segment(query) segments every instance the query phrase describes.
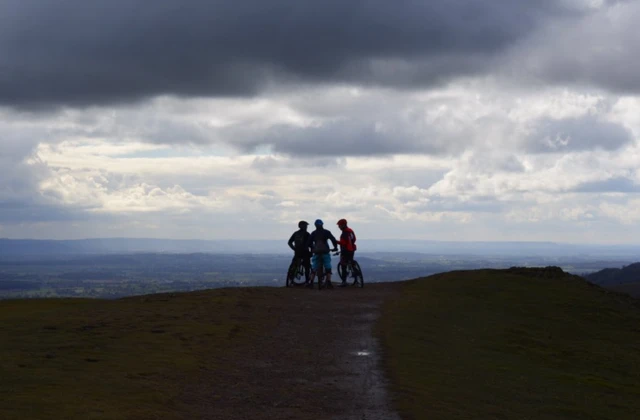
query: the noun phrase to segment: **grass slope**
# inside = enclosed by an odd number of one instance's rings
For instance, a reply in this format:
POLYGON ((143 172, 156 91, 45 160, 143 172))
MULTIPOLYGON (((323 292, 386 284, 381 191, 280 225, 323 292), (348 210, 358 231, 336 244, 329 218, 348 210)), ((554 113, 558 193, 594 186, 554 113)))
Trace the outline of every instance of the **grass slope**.
POLYGON ((640 298, 640 282, 635 282, 631 283, 627 283, 618 285, 611 286, 607 286, 608 289, 621 293, 627 294, 631 296, 636 298, 640 298))
POLYGON ((640 407, 640 310, 634 301, 602 290, 566 273, 543 270, 480 270, 445 273, 405 283, 400 298, 386 304, 378 330, 385 348, 387 369, 391 373, 393 401, 407 419, 476 419, 480 418, 529 419, 637 419, 640 407))
POLYGON ((225 356, 255 339, 257 335, 272 328, 271 305, 277 304, 285 295, 282 290, 270 288, 228 289, 180 294, 162 294, 108 301, 100 300, 73 300, 69 299, 0 301, 0 419, 102 419, 197 418, 198 403, 193 401, 193 387, 207 375, 206 380, 216 380, 210 373, 223 371, 225 356))

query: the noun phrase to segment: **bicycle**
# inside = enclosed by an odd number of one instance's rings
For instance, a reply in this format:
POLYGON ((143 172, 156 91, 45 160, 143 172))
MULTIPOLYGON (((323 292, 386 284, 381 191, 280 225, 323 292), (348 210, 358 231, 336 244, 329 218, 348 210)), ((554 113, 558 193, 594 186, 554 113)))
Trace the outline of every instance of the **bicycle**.
POLYGON ((307 282, 306 277, 307 279, 307 266, 306 268, 302 257, 298 257, 293 260, 290 265, 287 272, 286 283, 286 287, 299 286, 306 284, 307 282))
MULTIPOLYGON (((342 281, 346 281, 350 277, 353 279, 352 286, 364 287, 364 280, 361 268, 358 262, 354 259, 351 260, 345 265, 338 263, 338 275, 342 281)), ((336 256, 340 255, 340 252, 337 252, 332 255, 336 256)))

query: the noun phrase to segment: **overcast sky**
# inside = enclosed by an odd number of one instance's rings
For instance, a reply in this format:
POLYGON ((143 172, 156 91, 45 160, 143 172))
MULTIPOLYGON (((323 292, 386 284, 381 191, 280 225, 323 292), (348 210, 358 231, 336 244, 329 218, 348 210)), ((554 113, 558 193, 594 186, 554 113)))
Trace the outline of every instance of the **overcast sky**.
POLYGON ((0 0, 0 237, 56 239, 104 237, 287 239, 300 219, 322 218, 336 234, 335 221, 346 217, 360 238, 463 240, 520 240, 584 243, 640 243, 640 30, 640 1, 608 0, 155 0, 58 0, 0 0))

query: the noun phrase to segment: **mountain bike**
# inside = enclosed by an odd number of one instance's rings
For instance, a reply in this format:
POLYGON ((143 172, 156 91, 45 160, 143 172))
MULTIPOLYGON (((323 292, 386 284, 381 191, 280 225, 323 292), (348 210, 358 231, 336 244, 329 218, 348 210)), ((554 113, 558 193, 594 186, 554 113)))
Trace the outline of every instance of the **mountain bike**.
MULTIPOLYGON (((352 286, 364 287, 364 280, 361 268, 358 262, 355 259, 351 260, 345 265, 338 263, 338 275, 342 281, 350 281, 347 279, 352 278, 352 286)), ((340 255, 340 251, 333 254, 335 256, 340 255)))
POLYGON ((290 265, 287 272, 286 283, 286 287, 288 287, 304 285, 306 282, 307 267, 305 267, 304 257, 298 257, 293 260, 290 265))

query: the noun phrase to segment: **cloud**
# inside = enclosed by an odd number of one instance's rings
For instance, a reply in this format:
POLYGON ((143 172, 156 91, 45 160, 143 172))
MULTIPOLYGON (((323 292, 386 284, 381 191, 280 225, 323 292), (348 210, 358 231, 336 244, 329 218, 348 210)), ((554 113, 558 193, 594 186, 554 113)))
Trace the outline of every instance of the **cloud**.
POLYGON ((555 84, 560 86, 591 87, 600 88, 623 94, 640 93, 640 59, 636 53, 640 48, 640 33, 637 29, 637 23, 640 18, 640 3, 636 1, 607 1, 600 4, 594 3, 590 13, 585 14, 581 19, 547 21, 544 27, 512 49, 506 61, 502 63, 502 74, 510 73, 513 78, 531 85, 555 84))
POLYGON ((583 15, 584 10, 555 0, 497 0, 482 3, 472 0, 447 0, 391 2, 381 0, 364 3, 354 0, 299 1, 295 0, 260 0, 218 1, 200 0, 161 0, 150 3, 144 0, 102 0, 89 3, 82 0, 67 0, 51 3, 34 0, 5 0, 0 5, 0 102, 10 106, 80 105, 129 102, 165 94, 194 97, 207 96, 250 96, 276 82, 380 84, 394 86, 427 86, 441 83, 457 76, 484 72, 497 54, 529 35, 549 17, 583 15))
POLYGON ((610 179, 587 182, 577 185, 573 190, 574 192, 591 193, 640 193, 640 185, 629 178, 621 177, 615 177, 610 179))
POLYGON ((611 150, 617 149, 632 142, 634 137, 627 128, 619 124, 601 120, 596 117, 588 115, 578 118, 555 119, 547 118, 539 120, 527 139, 527 150, 534 153, 579 151, 596 149, 611 150))
POLYGON ((350 86, 306 86, 293 92, 277 89, 257 98, 196 99, 161 97, 139 104, 34 112, 0 110, 0 140, 2 147, 0 174, 0 228, 2 236, 37 237, 128 236, 222 238, 287 237, 299 219, 351 219, 363 237, 454 239, 598 239, 594 232, 616 232, 630 242, 638 229, 620 228, 624 211, 635 214, 628 199, 640 175, 640 148, 638 144, 640 99, 630 95, 620 98, 608 93, 551 87, 534 91, 510 90, 490 78, 457 81, 441 87, 411 91, 350 86), (551 138, 563 140, 553 148, 548 145, 551 138))

